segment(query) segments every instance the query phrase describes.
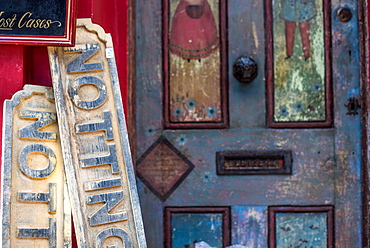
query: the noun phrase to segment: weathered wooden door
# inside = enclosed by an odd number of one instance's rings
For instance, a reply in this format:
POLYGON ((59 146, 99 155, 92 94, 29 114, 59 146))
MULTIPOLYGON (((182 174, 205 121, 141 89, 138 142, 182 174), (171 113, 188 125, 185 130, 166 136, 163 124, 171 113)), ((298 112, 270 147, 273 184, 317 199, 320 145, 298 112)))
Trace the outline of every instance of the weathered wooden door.
POLYGON ((136 155, 139 192, 147 240, 149 248, 224 247, 238 244, 247 247, 311 247, 361 247, 361 149, 360 66, 358 4, 356 0, 221 0, 136 0, 136 24, 135 95, 134 99, 136 122, 136 155))

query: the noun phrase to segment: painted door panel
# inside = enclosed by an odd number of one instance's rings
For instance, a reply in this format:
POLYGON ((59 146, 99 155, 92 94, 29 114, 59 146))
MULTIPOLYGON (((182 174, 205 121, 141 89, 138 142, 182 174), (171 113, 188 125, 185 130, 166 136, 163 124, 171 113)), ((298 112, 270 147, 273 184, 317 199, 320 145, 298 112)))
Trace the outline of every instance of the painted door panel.
MULTIPOLYGON (((328 127, 270 128, 267 124, 267 108, 269 99, 266 94, 268 74, 266 58, 272 41, 266 40, 266 21, 283 21, 278 18, 272 19, 266 18, 266 1, 232 0, 223 2, 227 6, 219 11, 225 11, 227 31, 226 42, 227 55, 220 65, 227 70, 227 97, 222 100, 228 103, 228 124, 226 128, 165 128, 164 107, 164 87, 167 65, 164 61, 163 38, 162 8, 164 3, 160 0, 150 1, 136 1, 136 95, 135 99, 136 111, 136 160, 141 159, 159 137, 163 136, 184 156, 196 166, 165 200, 158 198, 142 180, 138 180, 138 187, 147 237, 148 247, 164 247, 164 242, 172 237, 166 237, 166 228, 172 221, 165 217, 166 210, 175 207, 188 207, 191 214, 194 207, 230 207, 230 245, 238 244, 250 247, 267 247, 271 239, 268 234, 268 216, 270 207, 279 206, 314 207, 306 214, 316 213, 319 206, 327 206, 334 207, 334 224, 335 247, 361 247, 361 174, 361 129, 360 114, 349 115, 345 106, 349 98, 359 96, 360 82, 357 6, 357 1, 327 1, 320 3, 330 8, 325 18, 330 22, 330 39, 326 45, 330 55, 323 60, 332 65, 326 68, 324 80, 329 80, 331 85, 326 96, 333 114, 332 124, 328 127), (278 151, 287 150, 292 152, 292 175, 216 175, 216 152, 225 151, 278 151), (234 78, 232 70, 234 62, 241 56, 252 57, 258 65, 258 77, 249 84, 240 83, 234 78), (337 10, 342 7, 348 7, 353 15, 349 22, 340 22, 337 16, 337 10)), ((294 49, 300 52, 303 59, 304 55, 300 46, 294 49)), ((316 241, 308 241, 312 247, 316 241)), ((296 39, 300 38, 297 27, 296 39)), ((317 230, 312 223, 311 231, 317 230)), ((176 4, 180 1, 174 0, 170 3, 176 4)), ((315 44, 311 43, 313 50, 315 53, 315 44)), ((192 245, 190 240, 184 247, 192 245)), ((330 247, 325 242, 322 247, 330 247)), ((275 237, 279 245, 279 237, 275 237)), ((167 164, 167 170, 172 168, 167 164)), ((294 245, 299 245, 298 240, 294 245)))

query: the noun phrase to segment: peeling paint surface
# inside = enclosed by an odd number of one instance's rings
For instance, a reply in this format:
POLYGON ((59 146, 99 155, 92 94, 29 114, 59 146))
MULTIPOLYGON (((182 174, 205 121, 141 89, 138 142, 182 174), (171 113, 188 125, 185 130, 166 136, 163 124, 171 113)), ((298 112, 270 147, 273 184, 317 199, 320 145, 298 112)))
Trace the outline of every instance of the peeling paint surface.
POLYGON ((237 244, 242 245, 246 247, 261 248, 267 248, 267 219, 266 215, 267 209, 265 207, 236 206, 232 208, 232 244, 237 244))
POLYGON ((190 247, 196 241, 207 241, 208 244, 213 247, 222 247, 222 214, 200 213, 177 213, 172 215, 172 220, 171 224, 172 228, 172 248, 181 248, 190 247))
POLYGON ((311 247, 324 248, 328 247, 327 238, 328 229, 327 222, 327 213, 277 213, 276 216, 276 238, 277 236, 276 245, 277 248, 295 247, 311 247))
POLYGON ((169 89, 170 111, 169 113, 171 122, 208 122, 221 121, 221 114, 220 64, 220 55, 219 46, 220 42, 219 31, 219 11, 218 7, 219 3, 217 0, 188 1, 184 0, 172 0, 170 3, 169 23, 170 28, 169 39, 169 89), (192 17, 192 13, 199 15, 192 17))
POLYGON ((324 22, 322 1, 309 0, 302 4, 298 1, 290 1, 288 5, 286 0, 275 0, 273 3, 273 25, 274 77, 274 96, 275 102, 274 117, 274 121, 280 122, 293 121, 323 121, 326 119, 325 96, 326 89, 325 84, 324 22))
MULTIPOLYGON (((335 248, 361 247, 361 131, 360 115, 347 115, 348 109, 344 106, 350 97, 356 97, 359 93, 360 82, 357 14, 357 0, 331 1, 331 20, 332 52, 333 127, 324 128, 271 129, 266 127, 266 50, 264 1, 246 0, 228 0, 227 5, 227 63, 219 65, 228 67, 228 92, 229 124, 226 129, 164 129, 163 124, 163 64, 158 62, 163 60, 161 5, 160 1, 137 0, 136 109, 136 159, 140 158, 157 139, 162 135, 195 165, 194 169, 174 192, 163 202, 139 179, 138 186, 149 247, 163 247, 165 218, 163 211, 164 207, 199 206, 230 206, 232 215, 230 234, 232 238, 230 245, 239 245, 256 248, 268 248, 267 222, 267 207, 272 206, 334 206, 335 226, 335 248), (216 151, 264 151, 285 150, 292 151, 292 175, 257 175, 251 176, 231 175, 225 176, 216 174, 216 151), (248 56, 254 59, 258 65, 258 76, 249 85, 239 83, 233 76, 231 68, 239 56, 248 56), (342 5, 350 8, 354 18, 346 23, 339 22, 336 12, 342 5)), ((317 15, 311 22, 311 39, 312 51, 311 58, 305 62, 301 42, 299 27, 296 27, 294 53, 289 62, 285 60, 284 23, 278 15, 278 8, 274 20, 277 28, 275 61, 277 79, 286 78, 275 85, 277 90, 276 102, 279 106, 288 105, 291 115, 280 117, 279 121, 307 121, 325 118, 325 78, 323 41, 324 29, 318 26, 324 21, 321 2, 315 0, 317 15), (310 100, 316 104, 312 113, 304 113, 303 107, 308 108, 310 100), (288 75, 295 82, 286 85, 288 75)), ((273 0, 276 7, 280 0, 273 0)), ((276 114, 280 111, 279 107, 275 109, 276 114)))

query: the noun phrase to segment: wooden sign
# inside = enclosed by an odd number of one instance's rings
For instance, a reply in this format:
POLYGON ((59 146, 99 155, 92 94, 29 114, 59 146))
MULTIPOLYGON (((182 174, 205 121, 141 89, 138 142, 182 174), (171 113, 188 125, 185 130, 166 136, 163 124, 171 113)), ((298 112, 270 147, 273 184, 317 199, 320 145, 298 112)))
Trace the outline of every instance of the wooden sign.
POLYGON ((71 212, 66 188, 62 155, 57 123, 57 117, 52 89, 48 87, 25 85, 24 89, 16 93, 11 100, 5 101, 3 131, 3 153, 1 193, 2 243, 2 248, 17 247, 53 247, 57 248, 71 247, 71 212))
POLYGON ((49 47, 49 58, 51 67, 61 135, 68 186, 70 192, 77 239, 79 247, 108 247, 145 248, 146 244, 133 166, 130 151, 117 73, 113 47, 111 36, 105 33, 100 26, 92 24, 90 19, 79 19, 77 25, 76 46, 71 48, 49 47))
POLYGON ((6 1, 0 1, 0 43, 28 45, 59 45, 70 46, 74 44, 76 13, 76 0, 8 0, 6 1))
POLYGON ((291 174, 292 170, 292 158, 291 151, 226 151, 222 152, 216 152, 217 175, 245 175, 268 174, 291 174))

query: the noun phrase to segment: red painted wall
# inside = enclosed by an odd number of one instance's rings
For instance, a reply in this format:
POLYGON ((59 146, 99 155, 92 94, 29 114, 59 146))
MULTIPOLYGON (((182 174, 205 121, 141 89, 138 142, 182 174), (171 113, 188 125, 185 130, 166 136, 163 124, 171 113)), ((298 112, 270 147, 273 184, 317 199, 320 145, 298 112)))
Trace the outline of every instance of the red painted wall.
MULTIPOLYGON (((3 103, 5 99, 10 99, 14 93, 22 89, 24 84, 31 84, 48 86, 52 86, 46 47, 19 46, 9 45, 0 45, 0 108, 3 109, 3 103)), ((128 0, 112 0, 108 1, 100 0, 79 0, 77 12, 79 18, 92 18, 93 22, 102 26, 106 32, 112 34, 116 57, 117 67, 120 80, 123 101, 125 109, 127 109, 128 67, 128 0)), ((2 113, 0 119, 2 124, 2 113)))
MULTIPOLYGON (((23 84, 31 84, 47 86, 52 86, 51 77, 49 67, 47 49, 46 47, 25 46, 0 45, 0 108, 2 111, 4 100, 11 99, 12 95, 23 88, 23 84)), ((77 14, 78 18, 91 18, 93 22, 102 26, 106 32, 112 34, 117 66, 121 87, 122 99, 126 111, 128 104, 127 94, 128 86, 128 0, 78 0, 77 9, 77 14)), ((2 123, 3 116, 1 113, 0 118, 0 123, 2 123)), ((77 247, 75 240, 72 247, 77 247)))

